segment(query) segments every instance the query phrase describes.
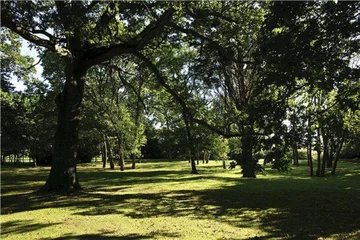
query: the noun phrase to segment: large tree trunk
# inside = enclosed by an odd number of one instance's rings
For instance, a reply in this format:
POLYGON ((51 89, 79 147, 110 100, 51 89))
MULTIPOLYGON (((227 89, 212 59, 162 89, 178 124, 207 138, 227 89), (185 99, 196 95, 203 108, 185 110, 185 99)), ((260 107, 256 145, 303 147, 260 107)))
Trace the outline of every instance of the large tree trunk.
POLYGON ((242 169, 243 177, 250 178, 256 178, 255 167, 255 162, 253 161, 252 150, 252 143, 253 139, 251 135, 249 134, 247 134, 241 138, 242 149, 241 158, 241 165, 242 169))
POLYGON ((82 68, 76 68, 75 63, 68 63, 65 70, 66 74, 66 82, 63 90, 57 97, 56 102, 58 113, 57 127, 55 134, 55 141, 53 149, 52 165, 50 173, 46 183, 42 190, 47 191, 62 191, 69 192, 76 191, 81 189, 77 175, 76 164, 78 130, 80 110, 83 97, 86 69, 82 68))
MULTIPOLYGON (((250 178, 256 178, 255 167, 256 164, 253 158, 252 152, 253 150, 253 140, 254 142, 253 133, 253 129, 251 125, 247 125, 249 126, 242 126, 244 135, 241 138, 241 150, 240 161, 240 165, 242 169, 243 177, 250 178)), ((249 120, 249 122, 253 122, 251 121, 249 120)))

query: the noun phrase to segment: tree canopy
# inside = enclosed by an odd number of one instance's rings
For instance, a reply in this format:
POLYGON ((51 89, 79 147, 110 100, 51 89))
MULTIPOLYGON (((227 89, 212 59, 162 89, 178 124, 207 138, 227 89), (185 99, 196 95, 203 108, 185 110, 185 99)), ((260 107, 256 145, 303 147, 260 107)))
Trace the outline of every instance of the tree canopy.
POLYGON ((317 175, 324 176, 325 163, 335 171, 342 145, 355 139, 359 114, 359 54, 360 2, 277 2, 213 1, 166 2, 148 1, 143 2, 111 1, 7 1, 1 3, 2 41, 1 50, 5 55, 2 73, 2 112, 16 105, 17 114, 27 116, 25 123, 16 123, 10 118, 23 119, 9 115, 6 124, 31 127, 29 134, 15 128, 16 134, 3 132, 7 142, 8 136, 25 135, 37 140, 23 147, 35 156, 42 151, 41 146, 52 152, 52 168, 44 190, 76 191, 81 189, 75 165, 79 159, 90 158, 102 149, 104 159, 117 152, 121 171, 124 170, 124 157, 133 158, 133 168, 147 140, 162 146, 161 152, 169 158, 189 156, 193 173, 197 173, 195 162, 202 153, 205 159, 207 154, 223 159, 231 157, 242 167, 243 177, 256 177, 256 171, 260 169, 258 158, 263 158, 279 169, 286 169, 290 160, 289 149, 296 165, 299 147, 307 147, 311 175, 313 171, 311 150, 318 151, 317 175), (19 54, 19 36, 27 40, 40 55, 44 69, 43 77, 49 84, 27 79, 32 62, 19 54), (13 75, 23 79, 35 86, 19 97, 21 105, 7 80, 13 75), (43 134, 45 128, 51 128, 54 133, 54 143, 50 148, 45 145, 53 138, 43 134), (46 119, 46 114, 56 108, 57 119, 46 119))

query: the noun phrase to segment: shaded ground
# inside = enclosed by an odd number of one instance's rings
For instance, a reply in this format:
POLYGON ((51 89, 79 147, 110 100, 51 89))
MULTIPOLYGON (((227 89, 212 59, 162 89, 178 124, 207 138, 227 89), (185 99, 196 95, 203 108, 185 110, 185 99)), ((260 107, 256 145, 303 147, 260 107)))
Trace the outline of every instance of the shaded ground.
POLYGON ((308 177, 306 166, 296 168, 287 176, 269 169, 269 174, 255 179, 241 179, 239 169, 233 171, 221 169, 221 162, 216 162, 199 166, 200 175, 190 175, 188 162, 177 162, 165 163, 157 162, 139 164, 137 170, 128 170, 124 172, 104 170, 97 166, 79 166, 79 176, 85 189, 81 194, 65 196, 32 193, 45 182, 49 168, 16 168, 8 167, 2 168, 2 189, 1 198, 2 204, 1 237, 5 239, 104 239, 188 239, 318 239, 322 238, 337 239, 360 239, 360 163, 340 163, 339 173, 335 176, 328 175, 324 178, 308 177))

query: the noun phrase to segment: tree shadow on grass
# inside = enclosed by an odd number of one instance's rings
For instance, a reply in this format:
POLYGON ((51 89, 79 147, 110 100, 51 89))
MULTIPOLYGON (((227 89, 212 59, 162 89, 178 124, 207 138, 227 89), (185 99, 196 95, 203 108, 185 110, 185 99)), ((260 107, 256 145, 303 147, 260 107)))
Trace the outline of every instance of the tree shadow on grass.
MULTIPOLYGON (((345 239, 351 239, 347 234, 360 229, 360 188, 360 175, 346 172, 336 176, 336 181, 327 182, 334 176, 328 176, 324 178, 294 178, 288 175, 282 178, 252 179, 229 179, 210 175, 190 176, 181 171, 168 171, 128 172, 124 173, 114 172, 101 172, 81 173, 85 184, 93 181, 101 181, 97 185, 93 182, 90 191, 84 191, 78 195, 66 196, 47 194, 30 194, 3 196, 3 212, 16 212, 47 208, 75 208, 74 214, 86 216, 95 215, 117 214, 137 219, 157 217, 180 217, 185 216, 196 219, 204 219, 218 221, 239 228, 251 228, 255 226, 268 234, 264 236, 256 236, 251 239, 316 239, 320 237, 329 237, 334 234, 340 234, 345 239), (199 190, 162 190, 161 192, 121 193, 106 192, 106 186, 118 187, 117 191, 138 184, 169 183, 179 181, 198 181, 201 185, 201 179, 227 182, 228 183, 215 189, 199 190)), ((90 235, 66 236, 60 239, 117 239, 104 235, 90 235)), ((153 236, 128 235, 120 239, 140 239, 153 238, 153 236)))
POLYGON ((171 238, 175 239, 179 237, 177 234, 170 233, 163 231, 157 231, 152 234, 143 235, 137 234, 133 234, 114 236, 113 234, 109 236, 110 235, 100 234, 93 234, 73 235, 66 235, 58 238, 52 239, 55 240, 74 240, 72 239, 81 240, 119 240, 117 239, 126 240, 133 240, 150 239, 167 238, 171 238))
POLYGON ((5 236, 13 234, 18 233, 16 234, 27 233, 33 231, 39 230, 39 229, 55 225, 60 224, 58 223, 46 223, 48 224, 31 223, 31 222, 27 220, 27 221, 22 220, 18 220, 16 221, 10 221, 2 223, 1 224, 1 236, 3 237, 7 237, 5 236))

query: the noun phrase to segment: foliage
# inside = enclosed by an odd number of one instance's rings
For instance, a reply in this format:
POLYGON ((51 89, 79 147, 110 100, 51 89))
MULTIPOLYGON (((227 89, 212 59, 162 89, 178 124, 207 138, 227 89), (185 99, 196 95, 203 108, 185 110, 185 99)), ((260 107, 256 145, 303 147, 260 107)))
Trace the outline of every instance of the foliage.
MULTIPOLYGON (((1 134, 6 139, 5 150, 11 148, 9 142, 14 141, 17 149, 36 157, 41 152, 55 151, 55 161, 69 164, 57 164, 68 169, 53 169, 58 175, 73 172, 76 177, 76 150, 81 161, 88 160, 99 152, 98 148, 107 136, 120 157, 141 157, 141 148, 148 155, 176 158, 211 156, 216 159, 238 158, 245 177, 255 177, 258 159, 263 157, 277 169, 288 170, 290 157, 287 153, 292 147, 296 159, 296 149, 308 147, 323 153, 322 168, 324 174, 326 157, 336 165, 342 145, 351 146, 359 134, 359 68, 357 60, 360 50, 358 42, 360 4, 356 2, 349 4, 330 2, 273 2, 215 1, 195 2, 98 2, 94 1, 52 2, 4 2, 2 22, 9 30, 1 29, 1 47, 5 65, 2 75, 2 110, 9 115, 4 122, 7 129, 1 134), (20 43, 16 33, 29 41, 42 57, 46 84, 33 79, 28 68, 33 60, 19 55, 20 43), (13 92, 8 80, 12 75, 27 82, 28 91, 23 94, 13 92), (59 115, 55 141, 56 145, 51 146, 54 124, 55 98, 59 115)), ((53 174, 51 184, 65 178, 53 174)))

